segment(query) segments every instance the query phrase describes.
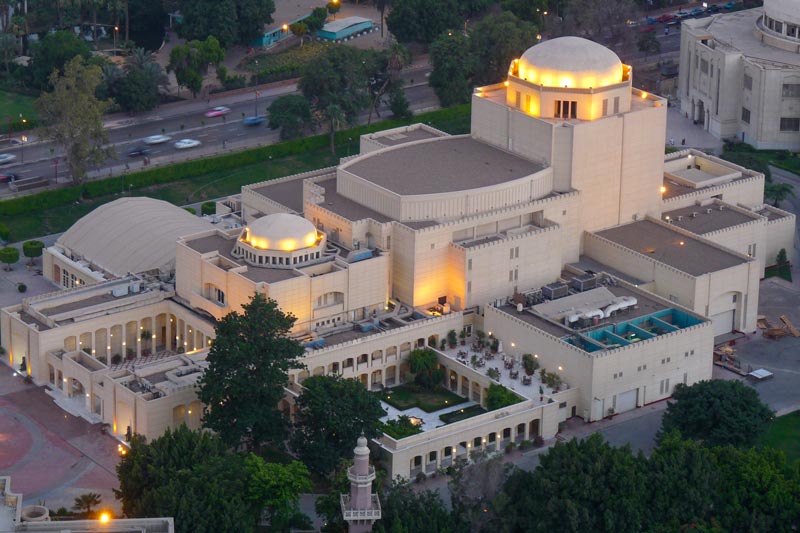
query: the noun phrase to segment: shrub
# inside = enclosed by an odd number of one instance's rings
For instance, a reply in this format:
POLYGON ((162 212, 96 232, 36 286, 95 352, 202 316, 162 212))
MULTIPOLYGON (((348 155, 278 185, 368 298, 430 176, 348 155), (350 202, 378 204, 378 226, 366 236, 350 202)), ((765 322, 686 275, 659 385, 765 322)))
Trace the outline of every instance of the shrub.
POLYGON ((526 374, 530 376, 534 374, 540 365, 538 361, 532 354, 527 353, 523 355, 522 362, 526 374))
POLYGON ((538 448, 544 446, 544 440, 542 436, 541 435, 537 435, 534 439, 532 444, 538 448))
POLYGON ((31 240, 23 243, 23 247, 22 248, 24 256, 30 259, 30 264, 34 264, 34 259, 42 256, 43 251, 44 247, 44 242, 37 240, 31 240))
POLYGON ((510 454, 514 449, 514 445, 515 446, 513 442, 509 442, 505 447, 505 452, 506 454, 510 454))
POLYGON ((122 358, 120 354, 116 353, 118 354, 114 354, 111 358, 111 364, 113 365, 117 365, 121 363, 122 362, 122 358))
POLYGON ((18 283, 17 288, 19 293, 24 293, 27 291, 27 287, 26 284, 22 283, 18 283))
POLYGON ((520 397, 513 392, 502 385, 493 384, 489 386, 486 397, 486 406, 489 411, 494 410, 520 402, 520 397))
POLYGON ((8 227, 4 224, 0 223, 0 240, 7 242, 10 240, 10 231, 8 227))
POLYGON ((134 349, 130 347, 126 347, 126 358, 129 360, 135 359, 136 353, 134 349))
POLYGON ((523 440, 519 445, 519 449, 521 450, 525 450, 530 449, 533 445, 533 443, 529 440, 523 440))
POLYGON ((201 206, 201 215, 211 215, 216 214, 216 202, 210 201, 204 202, 201 206))
POLYGON ((192 214, 192 215, 196 215, 196 211, 194 208, 188 207, 183 208, 188 212, 192 214))
POLYGON ((416 477, 416 481, 417 483, 421 483, 425 481, 427 478, 426 474, 423 472, 419 472, 416 477))
POLYGON ((103 364, 107 364, 107 357, 105 356, 99 356, 98 358, 97 356, 97 360, 103 364))

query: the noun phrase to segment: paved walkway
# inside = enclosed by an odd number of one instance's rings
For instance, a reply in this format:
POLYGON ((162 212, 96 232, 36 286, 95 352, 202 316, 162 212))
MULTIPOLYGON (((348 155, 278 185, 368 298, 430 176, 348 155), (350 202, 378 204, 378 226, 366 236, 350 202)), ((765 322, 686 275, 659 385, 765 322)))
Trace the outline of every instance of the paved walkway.
POLYGON ((721 153, 723 146, 723 142, 716 138, 699 126, 693 124, 693 121, 688 118, 682 113, 677 105, 672 105, 668 108, 667 117, 667 125, 666 142, 670 145, 670 140, 674 140, 675 147, 680 149, 685 147, 711 151, 715 154, 721 153))
POLYGON ((112 489, 118 487, 115 469, 118 462, 117 449, 118 442, 109 436, 101 434, 98 425, 92 425, 57 408, 42 387, 25 384, 20 376, 14 376, 12 372, 4 370, 0 373, 0 434, 2 441, 0 448, 0 473, 11 475, 14 488, 23 495, 25 505, 42 502, 52 510, 62 507, 71 508, 75 497, 90 491, 102 495, 102 507, 120 512, 120 505, 114 498, 112 489))

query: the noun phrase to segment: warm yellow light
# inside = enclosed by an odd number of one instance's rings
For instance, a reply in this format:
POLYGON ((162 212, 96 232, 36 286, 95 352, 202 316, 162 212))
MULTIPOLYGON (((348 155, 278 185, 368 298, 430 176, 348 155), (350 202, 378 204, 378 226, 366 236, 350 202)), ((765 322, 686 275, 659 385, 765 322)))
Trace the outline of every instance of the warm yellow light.
POLYGON ((685 242, 684 244, 684 241, 680 241, 679 244, 680 246, 684 246, 685 242))
POLYGON ((110 518, 109 514, 104 512, 100 516, 100 521, 101 523, 105 523, 109 522, 110 518))
POLYGON ((644 99, 646 99, 648 95, 648 93, 644 92, 641 93, 641 98, 644 99))
POLYGON ((568 77, 562 77, 559 83, 559 86, 568 88, 573 86, 573 82, 572 78, 568 77))
POLYGON ((279 242, 279 248, 284 251, 290 252, 295 250, 297 247, 297 242, 293 239, 285 239, 279 242))
POLYGON ((304 244, 308 247, 312 246, 316 243, 317 239, 316 231, 311 233, 307 234, 304 240, 304 244))
POLYGON ((507 80, 504 82, 504 86, 507 87, 509 86, 509 82, 507 80))
POLYGON ((667 192, 667 188, 665 186, 661 186, 660 188, 660 192, 663 194, 667 192))
POLYGON ((563 367, 562 366, 558 366, 558 370, 561 371, 563 371, 563 367))
POLYGON ((288 25, 287 24, 283 24, 282 26, 282 30, 285 31, 289 30, 288 29, 288 25))
POLYGON ((188 414, 190 414, 191 416, 192 412, 191 410, 190 410, 188 410, 188 414))

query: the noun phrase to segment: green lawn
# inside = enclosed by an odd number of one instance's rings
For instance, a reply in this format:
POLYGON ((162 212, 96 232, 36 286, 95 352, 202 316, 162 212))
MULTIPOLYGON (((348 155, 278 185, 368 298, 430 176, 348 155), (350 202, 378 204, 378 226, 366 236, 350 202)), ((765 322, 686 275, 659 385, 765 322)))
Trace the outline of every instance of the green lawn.
POLYGON ((6 117, 12 117, 14 121, 18 121, 20 113, 24 117, 30 119, 36 115, 33 103, 35 99, 31 97, 10 92, 0 91, 0 131, 7 132, 8 123, 6 117))
POLYGON ((761 440, 761 444, 781 450, 786 454, 787 460, 790 464, 800 460, 800 411, 796 411, 787 415, 776 418, 770 426, 766 434, 761 440))
POLYGON ((440 420, 448 424, 464 420, 488 412, 479 405, 474 405, 469 407, 441 415, 439 416, 440 420))
POLYGON ((460 396, 445 389, 441 388, 431 391, 417 391, 409 389, 407 386, 403 385, 385 391, 379 394, 381 399, 390 405, 402 411, 415 407, 418 407, 427 412, 434 412, 441 409, 466 402, 468 400, 460 396))

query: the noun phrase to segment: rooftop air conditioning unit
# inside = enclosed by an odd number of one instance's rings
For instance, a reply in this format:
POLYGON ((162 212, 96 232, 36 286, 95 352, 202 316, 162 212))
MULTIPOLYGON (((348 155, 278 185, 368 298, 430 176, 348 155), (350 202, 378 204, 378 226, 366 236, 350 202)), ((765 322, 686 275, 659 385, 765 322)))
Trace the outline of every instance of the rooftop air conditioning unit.
POLYGON ((683 216, 681 215, 680 214, 677 218, 678 221, 682 221, 683 216))
POLYGON ((723 211, 724 207, 724 205, 719 205, 718 207, 719 211, 723 211))
POLYGON ((692 218, 696 218, 698 216, 698 212, 692 212, 691 216, 692 218))
POLYGON ((711 214, 713 211, 714 210, 710 208, 706 210, 707 215, 708 214, 711 214))

